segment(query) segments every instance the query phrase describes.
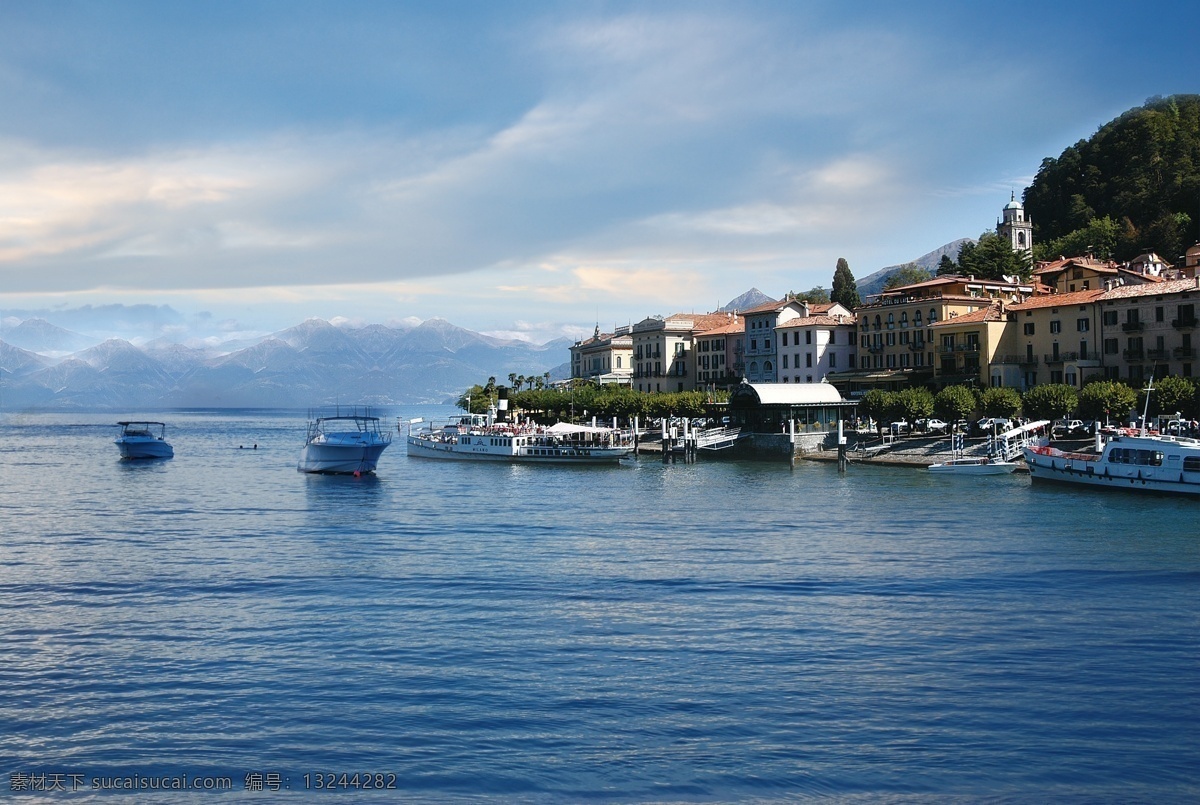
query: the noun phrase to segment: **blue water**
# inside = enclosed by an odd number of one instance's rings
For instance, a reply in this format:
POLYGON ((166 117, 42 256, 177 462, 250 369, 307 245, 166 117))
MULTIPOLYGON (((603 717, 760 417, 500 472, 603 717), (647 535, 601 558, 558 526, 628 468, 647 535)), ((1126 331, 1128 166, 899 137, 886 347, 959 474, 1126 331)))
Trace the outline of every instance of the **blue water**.
MULTIPOLYGON (((328 799, 313 774, 389 774, 397 789, 378 798, 429 801, 771 801, 812 794, 886 799, 966 798, 1185 801, 1200 797, 1200 502, 1031 486, 1027 475, 949 480, 915 470, 855 466, 843 477, 829 464, 733 462, 590 468, 488 465, 408 459, 399 440, 384 453, 376 478, 308 477, 294 470, 305 432, 302 412, 161 412, 177 457, 147 464, 118 461, 112 414, 4 414, 0 419, 0 793, 12 795, 14 775, 75 774, 85 790, 95 779, 139 775, 228 776, 234 787, 224 798, 328 799), (247 774, 278 774, 280 793, 247 794, 247 774)), ((216 793, 176 794, 170 800, 212 801, 216 793)))

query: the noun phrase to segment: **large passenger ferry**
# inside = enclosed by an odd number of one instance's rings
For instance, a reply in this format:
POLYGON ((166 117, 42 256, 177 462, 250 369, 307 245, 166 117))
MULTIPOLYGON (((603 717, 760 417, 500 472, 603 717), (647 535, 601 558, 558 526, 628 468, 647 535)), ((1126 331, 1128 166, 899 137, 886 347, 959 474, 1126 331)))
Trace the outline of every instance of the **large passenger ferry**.
MULTIPOLYGON (((1200 495, 1200 440, 1148 432, 1145 426, 1148 417, 1144 411, 1141 430, 1127 430, 1103 443, 1098 433, 1096 453, 1067 452, 1047 446, 1027 446, 1022 452, 1033 480, 1052 481, 1110 488, 1193 495, 1200 495)), ((1147 411, 1153 382, 1147 387, 1147 411)))
POLYGON ((440 425, 414 420, 397 423, 401 432, 407 431, 408 455, 412 457, 489 461, 567 464, 593 464, 616 463, 630 455, 633 447, 627 434, 614 428, 560 423, 547 427, 528 424, 492 421, 491 417, 479 414, 462 416, 458 421, 440 425))

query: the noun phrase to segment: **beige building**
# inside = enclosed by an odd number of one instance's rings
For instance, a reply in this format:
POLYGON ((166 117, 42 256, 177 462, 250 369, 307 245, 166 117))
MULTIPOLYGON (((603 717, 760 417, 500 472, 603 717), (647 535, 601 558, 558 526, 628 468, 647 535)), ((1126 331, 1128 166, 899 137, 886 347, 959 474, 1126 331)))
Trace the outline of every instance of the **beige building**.
POLYGON ((666 318, 650 317, 632 326, 633 373, 632 384, 634 389, 645 392, 673 392, 694 390, 697 386, 693 350, 696 335, 727 323, 728 313, 711 314, 675 314, 666 318))
POLYGON ((633 352, 630 326, 616 328, 613 333, 601 333, 597 325, 593 337, 575 343, 570 349, 571 358, 572 378, 583 378, 602 383, 618 383, 629 385, 633 374, 632 361, 633 352))
POLYGON ((982 388, 994 383, 990 370, 993 360, 1000 352, 1008 326, 1002 302, 998 301, 993 305, 961 315, 951 312, 948 318, 937 322, 929 328, 932 334, 935 357, 934 374, 935 382, 940 387, 951 385, 971 385, 982 388))
MULTIPOLYGON (((1008 304, 1018 302, 1033 294, 1033 286, 1027 283, 976 279, 969 276, 948 275, 883 292, 856 310, 858 333, 857 371, 832 373, 829 380, 838 384, 845 394, 856 394, 870 388, 898 389, 932 382, 941 363, 938 359, 937 340, 934 325, 942 321, 988 309, 998 303, 1008 304)), ((966 364, 955 362, 958 369, 966 364)))
POLYGON ((739 382, 742 376, 733 369, 737 360, 744 350, 743 343, 745 328, 744 320, 735 314, 730 314, 725 324, 695 334, 694 362, 695 376, 700 387, 719 387, 726 388, 739 382))
POLYGON ((1138 286, 1127 285, 1108 290, 1098 297, 1097 304, 1100 315, 1100 335, 1105 376, 1139 386, 1145 379, 1170 375, 1189 377, 1195 376, 1197 352, 1197 305, 1200 301, 1200 279, 1188 278, 1138 286))
POLYGON ((1006 308, 1008 326, 1000 351, 991 359, 991 385, 1012 387, 1021 390, 1048 383, 1063 383, 1079 388, 1091 381, 1103 377, 1098 299, 1104 294, 1103 288, 1037 296, 1006 308))

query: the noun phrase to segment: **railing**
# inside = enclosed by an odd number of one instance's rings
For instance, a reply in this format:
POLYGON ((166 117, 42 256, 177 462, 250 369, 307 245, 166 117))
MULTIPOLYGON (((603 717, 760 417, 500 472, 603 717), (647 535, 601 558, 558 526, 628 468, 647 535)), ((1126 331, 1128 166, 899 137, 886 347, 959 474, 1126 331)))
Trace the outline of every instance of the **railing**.
POLYGON ((1074 361, 1079 360, 1079 352, 1061 352, 1057 354, 1047 355, 1044 356, 1044 360, 1046 364, 1057 363, 1063 363, 1069 361, 1074 361))
POLYGON ((926 350, 925 342, 920 342, 910 343, 908 347, 910 351, 915 352, 922 352, 926 350))
POLYGON ((1177 329, 1191 329, 1197 326, 1198 319, 1195 317, 1186 317, 1182 318, 1172 319, 1171 326, 1177 329))
POLYGON ((1139 321, 1128 321, 1122 324, 1122 332, 1140 332, 1144 330, 1145 326, 1143 322, 1139 321))
POLYGON ((1194 358, 1196 354, 1196 349, 1189 347, 1178 347, 1173 350, 1174 357, 1182 359, 1189 359, 1194 358))
POLYGON ((1167 360, 1170 356, 1170 350, 1166 349, 1158 349, 1156 348, 1147 350, 1147 359, 1152 360, 1167 360))
POLYGON ((1037 356, 1030 356, 1026 355, 1020 359, 1019 363, 1024 366, 1036 366, 1039 362, 1037 356))
POLYGON ((1125 360, 1143 360, 1145 356, 1144 349, 1125 349, 1122 353, 1125 360))
POLYGON ((867 350, 872 354, 880 354, 884 352, 884 346, 872 346, 867 350))

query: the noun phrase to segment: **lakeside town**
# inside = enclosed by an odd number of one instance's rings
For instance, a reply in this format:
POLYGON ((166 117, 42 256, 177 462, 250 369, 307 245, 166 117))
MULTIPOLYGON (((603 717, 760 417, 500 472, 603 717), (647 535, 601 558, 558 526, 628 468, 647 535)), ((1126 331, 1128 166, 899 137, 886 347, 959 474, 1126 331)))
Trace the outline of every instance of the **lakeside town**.
MULTIPOLYGON (((1200 296, 1200 246, 1197 242, 1174 264, 1149 251, 1124 264, 1083 254, 1033 264, 1027 280, 1018 274, 991 280, 949 271, 922 281, 890 287, 850 308, 838 301, 814 302, 791 295, 742 310, 652 317, 579 341, 570 347, 572 380, 624 386, 642 393, 699 391, 722 397, 749 384, 760 398, 767 387, 776 402, 820 410, 797 423, 800 431, 830 433, 838 419, 900 419, 899 428, 909 429, 939 409, 964 419, 975 414, 1013 417, 1020 414, 1023 398, 1039 409, 1025 414, 1063 420, 1080 408, 1095 418, 1124 420, 1138 404, 1136 394, 1151 379, 1167 384, 1168 393, 1152 406, 1175 418, 1195 415, 1196 301, 1200 296)), ((1004 208, 995 232, 1019 258, 1030 259, 1033 225, 1015 196, 1004 208)), ((779 419, 759 423, 775 429, 779 419)))

